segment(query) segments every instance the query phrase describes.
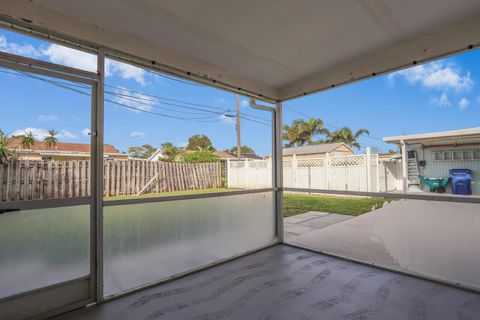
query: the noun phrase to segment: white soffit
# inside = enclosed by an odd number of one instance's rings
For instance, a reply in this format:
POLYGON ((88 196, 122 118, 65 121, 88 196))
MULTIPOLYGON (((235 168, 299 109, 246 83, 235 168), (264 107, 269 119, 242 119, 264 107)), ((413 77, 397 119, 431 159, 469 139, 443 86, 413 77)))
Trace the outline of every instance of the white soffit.
POLYGON ((476 128, 471 128, 438 132, 425 133, 408 135, 388 137, 384 137, 383 141, 390 143, 394 143, 398 144, 402 142, 402 141, 407 142, 435 141, 445 140, 460 139, 476 138, 480 138, 480 127, 474 127, 476 128))
POLYGON ((173 72, 181 76, 202 79, 212 84, 262 97, 267 100, 284 100, 351 82, 477 46, 480 42, 480 0, 474 0, 295 0, 194 0, 157 1, 153 0, 1 0, 0 14, 9 19, 20 21, 32 27, 50 31, 80 41, 151 61, 161 68, 173 67, 173 72))

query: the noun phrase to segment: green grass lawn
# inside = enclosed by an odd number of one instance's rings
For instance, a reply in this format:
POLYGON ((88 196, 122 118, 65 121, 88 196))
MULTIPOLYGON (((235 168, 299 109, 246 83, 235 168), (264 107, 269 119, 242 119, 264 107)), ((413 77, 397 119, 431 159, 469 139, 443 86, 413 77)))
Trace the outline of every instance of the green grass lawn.
MULTIPOLYGON (((311 211, 316 211, 343 214, 356 216, 371 211, 373 207, 379 208, 382 207, 385 201, 392 201, 388 199, 380 199, 361 197, 350 197, 330 195, 310 195, 302 194, 284 193, 284 217, 287 217, 311 211)), ((119 200, 133 198, 139 198, 158 197, 182 195, 193 194, 211 193, 236 191, 236 189, 216 188, 208 189, 190 190, 173 192, 151 193, 138 196, 117 196, 104 198, 106 201, 111 200, 119 200)))
POLYGON ((197 194, 210 193, 223 192, 227 192, 236 191, 235 189, 217 188, 209 188, 211 189, 206 189, 190 190, 171 192, 153 193, 143 194, 139 196, 132 195, 126 196, 118 196, 106 197, 103 199, 107 201, 110 200, 120 200, 134 198, 145 198, 154 197, 173 196, 180 195, 197 194))
POLYGON ((390 199, 355 197, 351 197, 328 195, 310 195, 300 194, 284 193, 284 217, 287 217, 311 211, 317 211, 342 214, 356 216, 371 211, 373 207, 381 208, 386 201, 391 201, 390 199))

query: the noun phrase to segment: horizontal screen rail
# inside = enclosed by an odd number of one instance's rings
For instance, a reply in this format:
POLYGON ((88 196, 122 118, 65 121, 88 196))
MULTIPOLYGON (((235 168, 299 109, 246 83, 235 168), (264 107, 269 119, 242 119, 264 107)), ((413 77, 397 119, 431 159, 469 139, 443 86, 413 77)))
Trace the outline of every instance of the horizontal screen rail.
MULTIPOLYGON (((9 61, 19 66, 23 66, 41 70, 50 71, 56 75, 60 74, 64 76, 68 76, 73 78, 73 81, 79 81, 81 82, 89 80, 94 80, 98 79, 98 74, 94 72, 84 70, 61 65, 57 64, 34 59, 22 56, 20 56, 4 52, 0 52, 0 60, 9 61)), ((88 81, 87 83, 92 83, 92 81, 88 81)))
POLYGON ((6 201, 0 202, 0 214, 3 213, 15 211, 28 210, 50 208, 75 206, 82 205, 89 205, 93 199, 90 197, 71 197, 73 198, 49 199, 42 200, 6 201))
POLYGON ((277 188, 265 188, 261 189, 241 190, 234 191, 216 192, 210 193, 192 194, 169 196, 152 197, 146 198, 135 198, 116 200, 109 200, 103 201, 103 206, 107 207, 110 206, 117 206, 134 204, 151 203, 171 201, 197 199, 210 198, 248 194, 260 193, 277 191, 277 188))
POLYGON ((458 202, 461 203, 480 203, 480 197, 457 196, 441 195, 440 194, 430 195, 401 193, 379 192, 368 192, 354 191, 332 190, 316 189, 300 188, 296 188, 284 187, 283 191, 310 193, 325 194, 342 195, 361 196, 365 196, 375 198, 383 198, 404 199, 434 201, 458 202))

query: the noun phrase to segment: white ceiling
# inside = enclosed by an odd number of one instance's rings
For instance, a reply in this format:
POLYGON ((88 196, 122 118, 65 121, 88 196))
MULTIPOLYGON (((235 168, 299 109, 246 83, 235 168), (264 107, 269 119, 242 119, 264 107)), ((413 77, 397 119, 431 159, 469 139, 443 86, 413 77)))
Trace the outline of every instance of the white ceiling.
POLYGON ((233 89, 237 88, 273 100, 282 100, 343 84, 409 65, 416 61, 427 61, 480 43, 480 0, 295 0, 176 0, 172 1, 138 0, 31 0, 1 0, 0 13, 18 20, 31 21, 30 25, 54 31, 76 39, 117 50, 123 53, 179 69, 180 76, 191 74, 221 83, 233 89))

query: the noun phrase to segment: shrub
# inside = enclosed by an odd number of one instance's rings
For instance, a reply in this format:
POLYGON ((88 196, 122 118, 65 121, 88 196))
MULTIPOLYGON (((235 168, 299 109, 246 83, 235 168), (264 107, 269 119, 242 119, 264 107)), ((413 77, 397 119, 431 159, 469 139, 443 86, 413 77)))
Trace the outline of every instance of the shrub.
POLYGON ((186 152, 182 154, 180 158, 180 162, 189 163, 198 163, 213 162, 217 162, 219 161, 219 157, 212 151, 208 150, 201 150, 197 151, 191 152, 186 152))

